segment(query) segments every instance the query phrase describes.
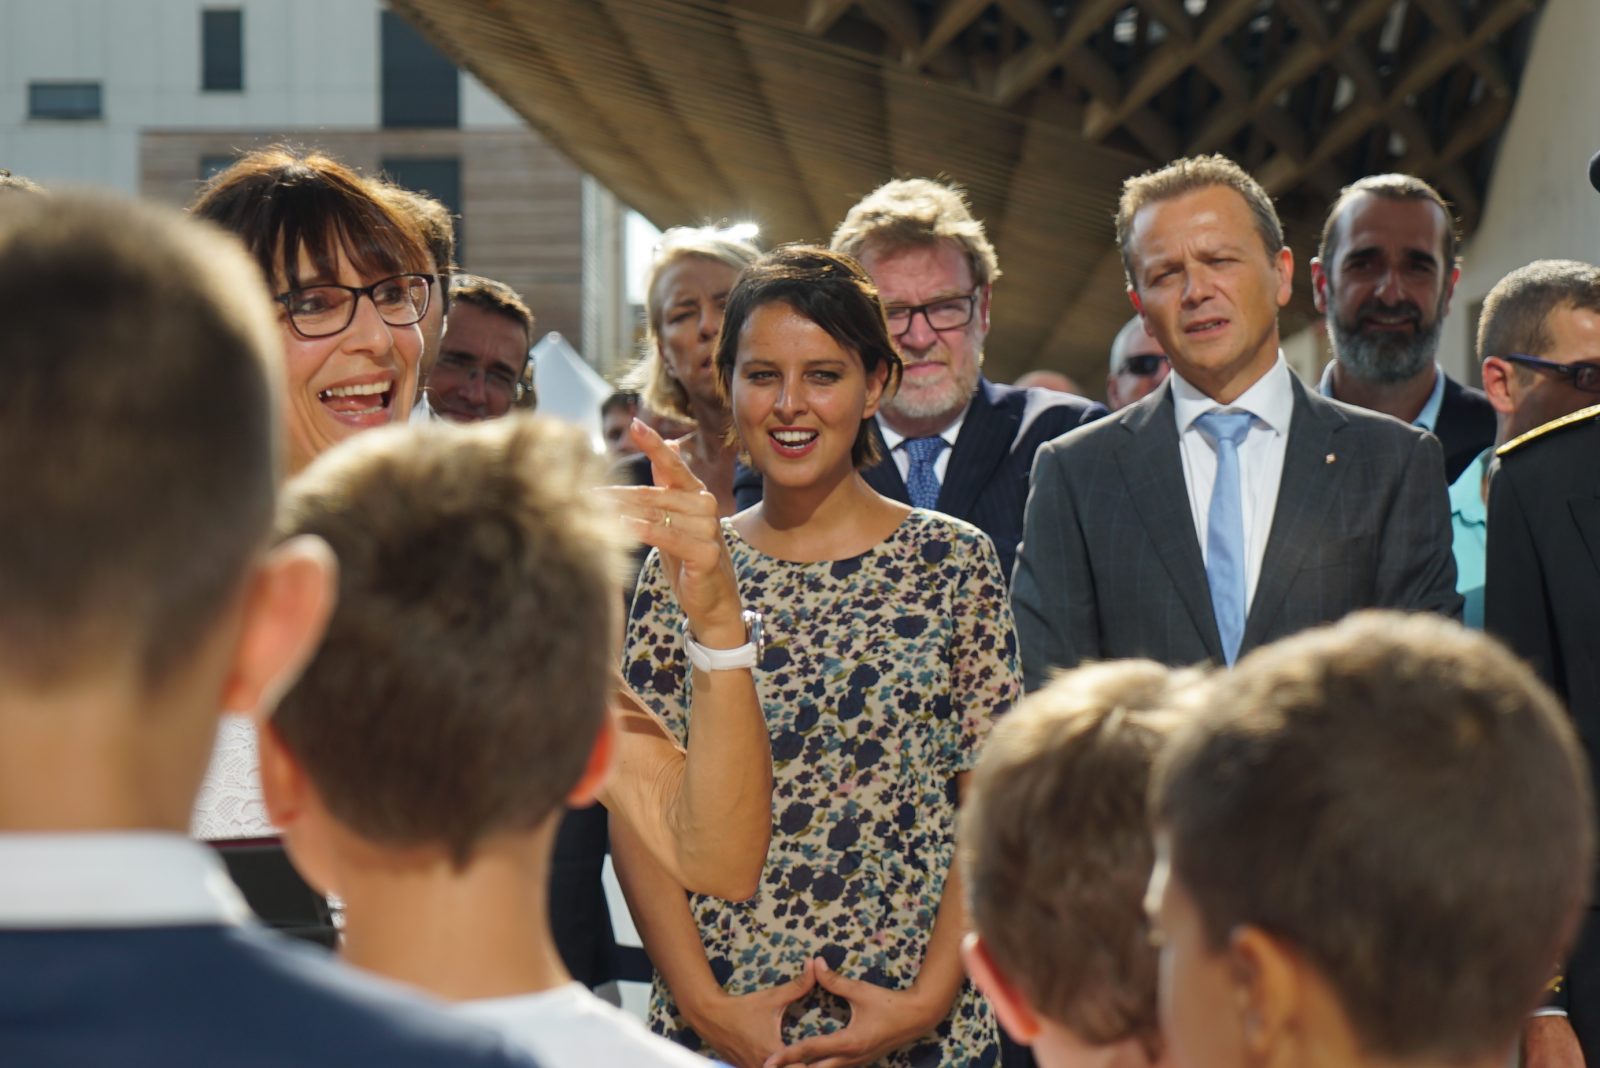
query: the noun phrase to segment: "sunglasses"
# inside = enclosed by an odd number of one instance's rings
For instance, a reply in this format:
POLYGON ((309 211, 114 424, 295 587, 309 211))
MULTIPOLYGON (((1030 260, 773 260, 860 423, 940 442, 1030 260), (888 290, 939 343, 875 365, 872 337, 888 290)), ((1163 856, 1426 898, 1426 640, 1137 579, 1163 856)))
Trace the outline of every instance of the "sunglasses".
POLYGON ((1580 391, 1590 393, 1600 393, 1600 363, 1580 361, 1565 364, 1547 360, 1527 354, 1513 353, 1499 356, 1503 360, 1545 371, 1567 378, 1573 387, 1580 391))
POLYGON ((1118 374, 1127 374, 1139 377, 1148 377, 1156 374, 1167 361, 1167 356, 1159 354, 1140 354, 1127 357, 1119 369, 1118 374))

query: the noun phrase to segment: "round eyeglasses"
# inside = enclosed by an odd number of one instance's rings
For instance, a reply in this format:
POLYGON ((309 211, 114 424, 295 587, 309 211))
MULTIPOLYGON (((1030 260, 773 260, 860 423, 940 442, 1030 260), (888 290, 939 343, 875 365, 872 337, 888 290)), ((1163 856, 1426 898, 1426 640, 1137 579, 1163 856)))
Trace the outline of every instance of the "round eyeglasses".
POLYGON ((424 274, 401 274, 379 280, 365 287, 352 287, 333 284, 322 284, 291 289, 273 298, 286 309, 291 325, 300 336, 310 339, 332 336, 346 330, 353 322, 359 299, 364 295, 370 299, 382 320, 390 326, 409 326, 417 323, 426 315, 434 277, 424 274))

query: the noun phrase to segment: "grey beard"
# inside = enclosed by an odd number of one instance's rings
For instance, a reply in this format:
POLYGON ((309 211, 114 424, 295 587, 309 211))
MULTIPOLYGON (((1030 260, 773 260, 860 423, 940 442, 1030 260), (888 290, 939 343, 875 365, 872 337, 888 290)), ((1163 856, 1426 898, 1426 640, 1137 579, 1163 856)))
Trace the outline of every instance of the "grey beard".
POLYGON ((1347 330, 1336 315, 1328 315, 1328 323, 1333 339, 1336 356, 1345 369, 1361 381, 1373 385, 1390 385, 1413 378, 1434 363, 1442 326, 1442 317, 1437 318, 1430 328, 1418 330, 1408 337, 1400 334, 1364 334, 1359 328, 1347 330))

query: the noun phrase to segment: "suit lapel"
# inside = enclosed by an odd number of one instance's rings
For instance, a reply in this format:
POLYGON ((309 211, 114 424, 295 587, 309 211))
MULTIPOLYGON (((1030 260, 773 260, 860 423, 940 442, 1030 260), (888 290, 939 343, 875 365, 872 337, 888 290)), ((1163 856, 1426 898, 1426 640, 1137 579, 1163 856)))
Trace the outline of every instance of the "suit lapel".
POLYGON ((1318 543, 1324 517, 1337 496, 1338 485, 1348 465, 1340 465, 1332 445, 1336 431, 1347 421, 1332 405, 1311 396, 1297 379, 1292 381, 1295 399, 1272 525, 1240 649, 1248 650, 1261 643, 1277 615, 1308 548, 1318 543))
POLYGON ((968 515, 975 500, 1006 456, 1015 437, 1020 417, 993 403, 987 391, 988 383, 980 379, 978 391, 970 403, 949 460, 938 499, 937 510, 953 516, 968 515))
POLYGON ((873 417, 870 421, 870 430, 876 442, 881 458, 879 462, 861 471, 863 478, 875 491, 884 496, 906 504, 910 503, 909 492, 900 473, 896 462, 881 434, 877 419, 873 417))
POLYGON ((1223 656, 1184 473, 1170 387, 1163 382, 1154 401, 1129 408, 1122 422, 1132 437, 1118 452, 1118 462, 1132 503, 1197 630, 1210 657, 1220 663, 1223 656))
POLYGON ((1569 501, 1569 509, 1578 528, 1579 534, 1587 549, 1595 569, 1600 572, 1600 486, 1594 495, 1588 497, 1574 496, 1569 501))

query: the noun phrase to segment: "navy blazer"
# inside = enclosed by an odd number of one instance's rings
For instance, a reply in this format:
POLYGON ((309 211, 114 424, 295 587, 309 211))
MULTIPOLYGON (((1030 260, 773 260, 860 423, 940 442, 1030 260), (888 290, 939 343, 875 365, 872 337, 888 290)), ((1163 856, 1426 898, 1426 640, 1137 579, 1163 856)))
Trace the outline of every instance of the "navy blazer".
MULTIPOLYGON (((1043 443, 1108 414, 1105 406, 1081 397, 1038 387, 1021 389, 980 379, 952 451, 935 509, 969 522, 990 535, 1008 581, 1020 540, 1034 454, 1043 443)), ((862 471, 864 479, 879 493, 908 505, 911 501, 903 479, 873 420, 872 427, 883 459, 862 471)), ((759 474, 741 464, 735 475, 735 499, 741 511, 761 501, 762 485, 759 474)))
POLYGON ((349 1068, 356 1065, 382 1065, 388 1068, 531 1068, 531 1060, 493 1032, 453 1019, 441 1010, 350 971, 320 950, 288 942, 255 926, 199 925, 94 929, 3 929, 0 938, 0 1064, 44 1068, 116 1065, 120 1068, 349 1068))
MULTIPOLYGON (((1170 385, 1164 382, 1155 392, 1112 417, 1046 445, 1038 454, 1026 531, 1012 583, 1012 599, 1026 688, 1036 689, 1054 669, 1090 660, 1145 657, 1176 666, 1224 659, 1184 474, 1170 385)), ((1323 397, 1293 379, 1294 405, 1273 521, 1239 653, 1367 607, 1439 612, 1459 619, 1463 599, 1456 592, 1449 509, 1439 443, 1433 436, 1395 419, 1323 397)))
POLYGON ((1445 475, 1451 485, 1483 450, 1494 444, 1497 428, 1497 417, 1492 405, 1483 392, 1460 384, 1446 375, 1440 409, 1433 432, 1440 442, 1444 455, 1445 475))

